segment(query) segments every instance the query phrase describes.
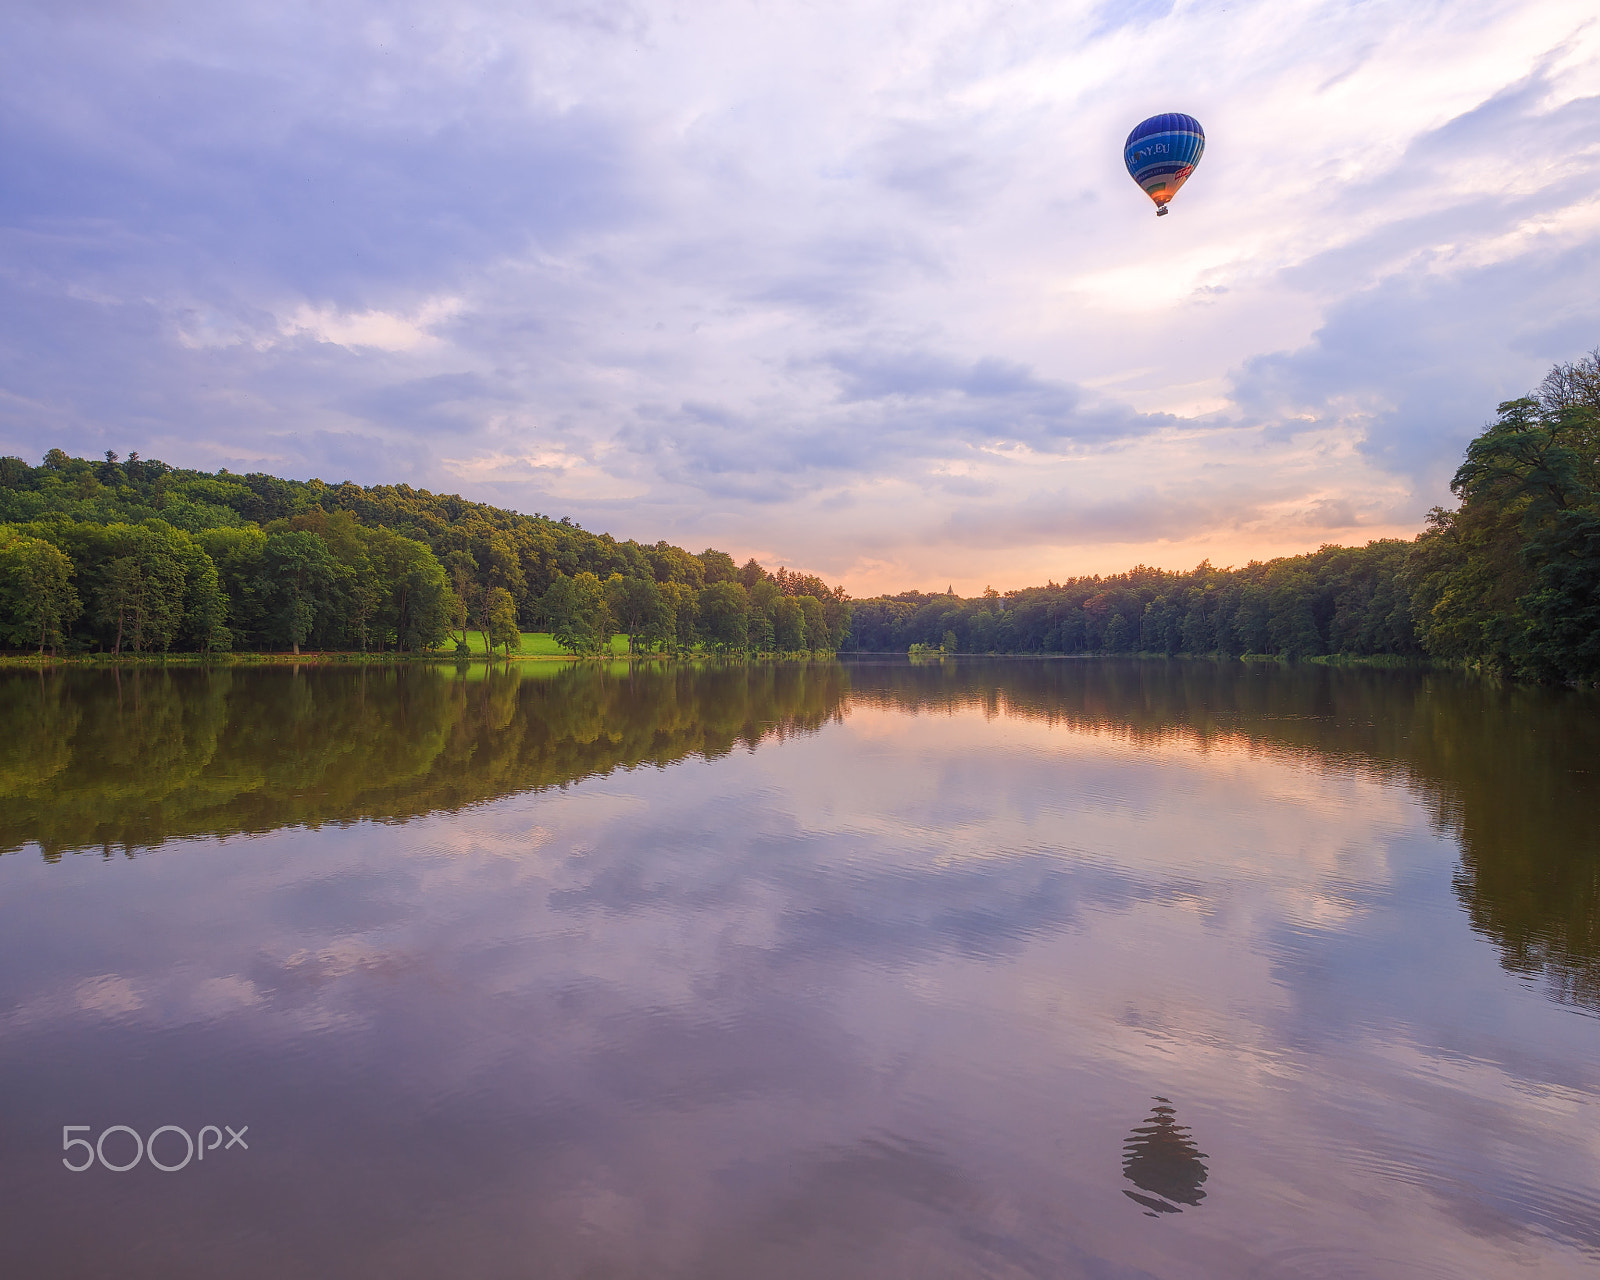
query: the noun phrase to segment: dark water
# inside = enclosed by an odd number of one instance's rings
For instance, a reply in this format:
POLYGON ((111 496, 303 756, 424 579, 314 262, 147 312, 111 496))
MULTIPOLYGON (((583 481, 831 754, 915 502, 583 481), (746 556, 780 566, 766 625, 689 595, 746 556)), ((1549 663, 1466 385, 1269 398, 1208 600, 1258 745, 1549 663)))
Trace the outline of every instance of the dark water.
POLYGON ((106 1277, 1590 1277, 1600 1272, 1600 707, 1591 696, 1507 689, 1435 674, 1086 661, 714 669, 287 670, 0 675, 0 1276, 106 1277), (151 1150, 167 1166, 73 1172, 86 1148, 62 1149, 64 1125, 122 1166, 164 1125, 151 1150))

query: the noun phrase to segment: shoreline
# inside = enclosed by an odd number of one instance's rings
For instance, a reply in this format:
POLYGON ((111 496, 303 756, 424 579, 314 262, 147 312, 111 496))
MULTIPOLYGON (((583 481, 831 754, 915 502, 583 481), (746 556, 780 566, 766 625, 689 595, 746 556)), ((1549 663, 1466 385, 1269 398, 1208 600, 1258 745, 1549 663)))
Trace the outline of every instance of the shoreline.
POLYGON ((1422 657, 1400 657, 1392 655, 1315 655, 1296 658, 1278 654, 1167 654, 1160 652, 1095 652, 1075 653, 1015 652, 910 654, 895 650, 742 654, 687 653, 535 654, 520 653, 487 655, 479 652, 464 656, 445 651, 416 653, 307 650, 299 654, 276 652, 173 653, 157 654, 0 654, 0 668, 151 666, 316 665, 402 665, 418 663, 461 665, 496 662, 677 661, 808 661, 871 658, 901 658, 920 664, 948 660, 1102 660, 1106 659, 1291 665, 1298 663, 1331 666, 1358 666, 1391 669, 1476 670, 1469 666, 1422 657))
POLYGON ((307 651, 300 654, 267 652, 205 654, 183 653, 159 654, 78 654, 74 655, 0 654, 0 669, 163 667, 174 666, 187 667, 341 665, 399 666, 416 664, 458 666, 499 663, 670 662, 757 662, 834 660, 835 654, 791 654, 723 655, 708 653, 669 654, 653 653, 583 655, 573 654, 510 654, 459 656, 452 652, 412 653, 374 653, 327 651, 307 651))
POLYGON ((910 655, 904 651, 856 651, 772 654, 657 653, 567 654, 458 655, 447 651, 427 653, 371 653, 330 651, 200 654, 82 654, 74 655, 0 654, 0 671, 71 669, 85 670, 196 669, 267 667, 452 667, 463 670, 500 664, 707 664, 711 663, 756 665, 892 659, 918 666, 932 666, 948 661, 1097 661, 1170 662, 1288 667, 1302 665, 1336 668, 1455 674, 1530 688, 1600 689, 1600 683, 1575 680, 1548 682, 1514 676, 1469 662, 1455 662, 1419 656, 1329 654, 1294 657, 1278 654, 1167 654, 1159 652, 1105 653, 971 653, 910 655))

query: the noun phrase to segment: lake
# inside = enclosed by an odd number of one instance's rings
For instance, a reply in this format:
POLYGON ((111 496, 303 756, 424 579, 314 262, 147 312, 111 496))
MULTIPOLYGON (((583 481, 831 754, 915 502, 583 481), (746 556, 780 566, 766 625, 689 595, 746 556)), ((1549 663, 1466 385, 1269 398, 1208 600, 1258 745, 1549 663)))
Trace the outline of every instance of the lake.
POLYGON ((1204 662, 961 659, 739 666, 288 667, 0 672, 0 1274, 21 1277, 1192 1277, 1593 1277, 1600 1255, 1600 699, 1438 673, 1204 662))

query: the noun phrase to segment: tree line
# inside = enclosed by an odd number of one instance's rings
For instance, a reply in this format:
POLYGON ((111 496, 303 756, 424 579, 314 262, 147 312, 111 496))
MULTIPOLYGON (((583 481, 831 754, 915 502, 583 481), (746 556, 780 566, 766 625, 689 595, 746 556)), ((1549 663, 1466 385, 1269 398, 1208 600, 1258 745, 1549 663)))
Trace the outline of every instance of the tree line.
POLYGON ((757 653, 933 650, 976 653, 1128 653, 1435 658, 1540 680, 1600 680, 1600 352, 1554 367, 1534 394, 1501 404, 1497 419, 1473 440, 1451 486, 1460 506, 1432 511, 1422 534, 1221 569, 1206 562, 1185 573, 1145 567, 967 599, 913 591, 856 602, 815 576, 737 563, 726 552, 619 541, 540 514, 526 515, 423 490, 181 470, 136 456, 89 461, 52 449, 39 467, 0 457, 0 643, 16 649, 121 652, 329 649, 427 651, 478 631, 486 648, 515 649, 523 631, 547 630, 573 654, 603 654, 620 631, 633 652, 757 653))
POLYGON ((1497 419, 1472 441, 1451 485, 1460 507, 1430 512, 1425 530, 1413 540, 1383 540, 1226 569, 1205 562, 1190 572, 1173 572, 1141 566, 1127 572, 971 598, 913 592, 855 602, 852 650, 1029 653, 1135 653, 1310 656, 1375 655, 1448 660, 1529 679, 1600 680, 1600 354, 1599 349, 1579 361, 1555 366, 1533 395, 1500 404, 1497 419))
POLYGON ((523 631, 549 630, 571 653, 607 653, 614 634, 626 633, 631 652, 793 653, 837 650, 850 628, 847 593, 810 574, 768 570, 752 558, 742 567, 716 548, 693 554, 664 542, 649 546, 590 533, 568 520, 524 515, 404 486, 373 487, 181 470, 136 455, 86 461, 53 448, 37 468, 16 457, 0 457, 0 644, 25 651, 130 653, 337 650, 422 652, 466 643, 469 630, 480 634, 487 649, 517 649, 523 631))

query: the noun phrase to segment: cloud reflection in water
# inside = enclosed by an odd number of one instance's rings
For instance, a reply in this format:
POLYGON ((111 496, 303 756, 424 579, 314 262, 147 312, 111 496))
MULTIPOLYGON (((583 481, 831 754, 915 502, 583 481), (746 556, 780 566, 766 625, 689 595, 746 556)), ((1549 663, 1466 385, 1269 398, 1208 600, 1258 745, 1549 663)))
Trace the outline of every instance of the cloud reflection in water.
POLYGON ((1435 677, 1197 664, 960 663, 935 666, 473 674, 254 673, 147 680, 121 702, 94 681, 0 685, 15 732, 2 744, 5 839, 23 849, 0 859, 0 1195, 28 1228, 0 1242, 8 1274, 103 1270, 112 1251, 127 1275, 183 1274, 184 1257, 220 1258, 232 1276, 613 1275, 854 1277, 1273 1274, 1313 1250, 1369 1274, 1585 1274, 1600 1250, 1591 1217, 1600 1171, 1585 1122, 1600 1092, 1600 1025, 1568 984, 1545 992, 1503 965, 1502 936, 1539 939, 1518 960, 1586 973, 1581 876, 1592 790, 1540 753, 1579 751, 1594 731, 1586 706, 1435 677), (257 1145, 215 1181, 51 1182, 61 1123, 250 1122, 257 1145), (1128 1190, 1171 1207, 1160 1230, 1130 1231, 1128 1190), (1207 1151, 1162 1107, 1128 1138, 1152 1096, 1179 1099, 1207 1151), (1517 817, 1544 833, 1539 849, 1517 842, 1517 817))

